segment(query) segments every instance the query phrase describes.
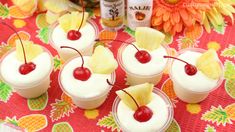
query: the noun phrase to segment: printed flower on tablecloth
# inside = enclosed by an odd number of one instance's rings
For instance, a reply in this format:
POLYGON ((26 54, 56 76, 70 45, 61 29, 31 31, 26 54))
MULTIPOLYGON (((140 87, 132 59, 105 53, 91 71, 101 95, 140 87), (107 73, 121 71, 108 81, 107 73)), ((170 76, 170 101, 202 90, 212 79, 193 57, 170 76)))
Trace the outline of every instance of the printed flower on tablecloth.
POLYGON ((186 109, 189 113, 193 114, 197 114, 201 112, 201 108, 200 104, 188 104, 186 105, 186 109))
POLYGON ((71 126, 68 122, 61 122, 54 124, 52 130, 52 132, 73 132, 73 128, 71 126))
POLYGON ((174 118, 172 122, 166 131, 164 132, 181 132, 181 129, 178 123, 174 118))
POLYGON ((52 108, 51 113, 50 111, 50 116, 53 122, 59 119, 60 119, 66 115, 67 116, 69 116, 70 113, 74 113, 74 110, 76 107, 73 103, 71 98, 69 97, 64 93, 62 93, 61 98, 61 100, 56 99, 55 101, 56 102, 51 104, 52 108))
POLYGON ((201 120, 207 121, 209 122, 216 123, 216 124, 218 127, 221 123, 224 127, 225 126, 228 124, 233 124, 232 121, 232 120, 235 121, 235 103, 229 105, 224 108, 223 109, 220 105, 217 107, 212 106, 210 110, 206 112, 202 115, 201 120))
POLYGON ((99 115, 99 110, 97 109, 94 109, 90 110, 84 110, 84 116, 88 119, 96 119, 99 115))
POLYGON ((209 41, 211 42, 207 43, 207 48, 210 49, 214 49, 216 51, 220 50, 221 46, 221 44, 215 41, 209 41))
POLYGON ((204 132, 216 132, 216 130, 213 126, 207 125, 204 132))
POLYGON ((13 21, 13 26, 14 24, 15 28, 24 28, 22 27, 26 26, 26 22, 24 20, 16 19, 13 21))
POLYGON ((120 132, 120 128, 118 127, 112 114, 112 112, 110 112, 108 116, 104 116, 103 118, 98 120, 97 125, 101 127, 108 128, 106 129, 111 129, 112 132, 115 131, 116 131, 120 132))
POLYGON ((206 10, 206 9, 210 9, 210 5, 212 2, 212 0, 204 1, 206 0, 154 0, 154 5, 153 12, 152 21, 151 23, 153 27, 159 30, 163 30, 164 32, 173 34, 173 35, 177 32, 181 32, 184 28, 185 27, 190 27, 194 26, 196 22, 202 23, 202 12, 206 10))
POLYGON ((172 102, 174 106, 175 107, 177 106, 175 104, 179 101, 175 99, 177 99, 177 97, 174 91, 174 89, 173 82, 170 78, 166 80, 163 84, 161 88, 162 91, 169 97, 172 102))
POLYGON ((221 56, 231 58, 235 58, 235 45, 230 44, 228 48, 224 49, 221 54, 221 56))
POLYGON ((42 95, 36 98, 27 99, 27 103, 29 108, 31 111, 35 111, 44 110, 48 102, 48 93, 47 92, 42 95))
POLYGON ((225 69, 224 67, 225 70, 224 71, 225 85, 225 89, 228 94, 228 95, 234 99, 235 99, 235 64, 231 61, 227 60, 224 65, 225 69))
POLYGON ((2 5, 4 4, 0 3, 0 18, 4 19, 8 17, 9 15, 9 9, 7 5, 2 5))
POLYGON ((7 122, 15 125, 25 129, 29 132, 31 132, 38 131, 43 129, 48 125, 47 118, 45 115, 39 114, 30 114, 32 115, 27 115, 22 117, 17 120, 16 117, 11 118, 7 117, 6 117, 5 121, 7 122))
POLYGON ((64 62, 63 63, 62 58, 61 60, 57 54, 53 59, 54 63, 54 71, 59 70, 61 69, 64 62))
POLYGON ((36 18, 36 25, 39 29, 44 28, 49 26, 49 25, 46 20, 46 14, 44 13, 40 13, 42 14, 38 14, 36 18))
POLYGON ((10 98, 12 94, 13 90, 10 86, 0 80, 0 101, 2 101, 6 103, 10 98))
POLYGON ((178 49, 180 50, 188 48, 198 47, 199 40, 198 42, 198 40, 187 37, 183 36, 185 37, 180 36, 178 40, 177 39, 178 45, 178 49))

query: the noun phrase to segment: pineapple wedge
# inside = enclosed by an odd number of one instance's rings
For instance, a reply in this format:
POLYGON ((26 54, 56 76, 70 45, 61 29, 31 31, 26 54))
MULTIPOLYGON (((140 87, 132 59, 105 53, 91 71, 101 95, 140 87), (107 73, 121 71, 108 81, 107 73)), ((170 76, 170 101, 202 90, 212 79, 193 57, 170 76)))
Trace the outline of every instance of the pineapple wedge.
POLYGON ((109 49, 102 46, 99 46, 95 48, 93 55, 92 55, 90 60, 89 61, 89 65, 94 73, 103 74, 109 74, 113 73, 118 66, 117 62, 114 57, 112 52, 109 49))
MULTIPOLYGON (((25 50, 26 58, 28 62, 32 60, 40 54, 43 53, 43 48, 40 46, 36 44, 35 44, 31 41, 23 41, 24 48, 25 50)), ((23 62, 24 61, 24 57, 23 50, 21 44, 19 40, 17 40, 16 43, 16 56, 18 60, 23 62)))
POLYGON ((44 5, 46 9, 53 12, 54 13, 60 13, 64 11, 68 10, 69 7, 68 0, 55 0, 57 1, 53 0, 47 0, 44 5))
POLYGON ((151 28, 145 27, 138 27, 136 28, 135 37, 137 44, 138 47, 141 48, 145 49, 149 51, 152 51, 160 47, 161 43, 164 41, 165 35, 159 31, 156 30, 151 28))
MULTIPOLYGON (((152 93, 154 86, 154 85, 149 83, 146 83, 138 85, 127 87, 129 88, 123 89, 127 92, 135 99, 139 106, 147 105, 152 99, 152 93)), ((117 90, 119 91, 116 91, 116 93, 127 106, 133 110, 136 110, 137 108, 137 107, 135 103, 131 97, 127 94, 121 90, 117 90)))
MULTIPOLYGON (((65 14, 59 18, 59 23, 62 29, 66 32, 70 31, 68 30, 73 30, 78 29, 82 21, 82 18, 83 14, 78 12, 74 12, 76 11, 69 13, 65 14)), ((86 11, 84 15, 84 20, 82 24, 82 27, 85 26, 87 20, 89 15, 86 11)))
POLYGON ((199 70, 209 78, 214 79, 219 79, 222 74, 222 69, 218 61, 218 57, 216 51, 212 49, 209 49, 208 51, 204 53, 198 58, 196 62, 196 66, 198 69, 199 70))

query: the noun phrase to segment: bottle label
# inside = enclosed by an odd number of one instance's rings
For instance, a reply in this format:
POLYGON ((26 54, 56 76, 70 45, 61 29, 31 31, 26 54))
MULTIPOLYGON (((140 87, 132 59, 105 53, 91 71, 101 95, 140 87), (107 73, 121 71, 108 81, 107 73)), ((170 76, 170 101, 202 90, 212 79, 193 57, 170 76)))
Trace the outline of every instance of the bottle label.
POLYGON ((101 2, 101 14, 102 18, 106 18, 105 19, 109 18, 111 20, 115 21, 115 18, 119 17, 123 17, 124 15, 124 2, 123 0, 119 0, 112 2, 110 2, 103 0, 101 2))
POLYGON ((137 2, 134 0, 128 0, 127 15, 128 26, 132 29, 135 29, 137 27, 145 26, 149 27, 150 25, 151 18, 152 14, 153 1, 151 0, 142 0, 142 2, 137 2))

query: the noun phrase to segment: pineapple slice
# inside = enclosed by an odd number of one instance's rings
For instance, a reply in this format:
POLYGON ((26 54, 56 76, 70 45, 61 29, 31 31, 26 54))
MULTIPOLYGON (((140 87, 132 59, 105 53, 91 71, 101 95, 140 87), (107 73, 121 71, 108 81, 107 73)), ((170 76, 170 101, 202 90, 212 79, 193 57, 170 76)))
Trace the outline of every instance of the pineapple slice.
MULTIPOLYGON (((72 13, 68 13, 64 15, 59 18, 59 23, 62 29, 66 32, 70 31, 68 30, 73 30, 78 29, 82 21, 82 18, 83 14, 78 12, 70 12, 72 13)), ((85 12, 84 17, 83 24, 82 22, 82 27, 85 26, 87 20, 89 15, 87 12, 85 12)))
MULTIPOLYGON (((152 93, 154 86, 154 85, 149 83, 145 83, 143 84, 132 86, 130 86, 130 87, 123 89, 127 92, 135 99, 139 106, 143 106, 148 104, 152 99, 152 93)), ((133 110, 137 110, 137 107, 133 99, 127 94, 121 90, 117 90, 119 91, 116 91, 116 93, 127 106, 133 110)))
POLYGON ((45 6, 47 10, 52 11, 54 13, 60 13, 64 11, 68 10, 69 6, 68 0, 55 0, 57 1, 53 0, 47 0, 44 5, 45 6))
POLYGON ((57 20, 60 16, 60 14, 56 14, 50 11, 47 11, 46 14, 46 19, 47 23, 52 24, 57 21, 57 20))
MULTIPOLYGON (((43 48, 40 46, 36 44, 35 44, 31 41, 23 41, 24 48, 25 50, 26 58, 28 62, 32 60, 36 57, 43 52, 43 48)), ((24 61, 24 57, 23 50, 21 44, 19 40, 17 40, 16 43, 16 56, 18 60, 23 61, 24 61)))
POLYGON ((143 48, 149 51, 155 50, 155 49, 159 48, 165 37, 165 35, 159 31, 156 30, 151 28, 145 27, 137 27, 136 29, 135 36, 135 40, 136 38, 137 45, 139 48, 143 48))
POLYGON ((89 61, 89 65, 94 73, 103 74, 109 74, 113 73, 118 66, 117 62, 114 57, 112 52, 109 49, 102 46, 97 46, 99 47, 96 47, 94 52, 89 61))
POLYGON ((218 57, 216 51, 212 49, 209 49, 208 51, 204 53, 198 58, 196 62, 196 66, 198 69, 199 70, 209 78, 214 79, 219 79, 222 74, 222 69, 218 61, 218 57))

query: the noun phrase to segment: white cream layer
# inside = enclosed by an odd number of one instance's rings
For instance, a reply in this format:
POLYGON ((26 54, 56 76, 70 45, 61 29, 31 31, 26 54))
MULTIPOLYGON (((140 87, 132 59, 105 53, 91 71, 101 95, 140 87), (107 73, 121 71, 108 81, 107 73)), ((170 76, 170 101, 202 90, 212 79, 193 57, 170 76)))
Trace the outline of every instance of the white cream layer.
POLYGON ((19 68, 24 62, 19 61, 16 57, 16 51, 13 51, 4 58, 1 63, 0 68, 1 75, 3 79, 12 85, 19 87, 17 88, 22 88, 22 89, 30 87, 38 83, 39 83, 45 79, 50 76, 50 72, 52 67, 53 67, 51 55, 46 52, 44 52, 39 55, 30 62, 34 62, 32 63, 36 64, 36 69, 29 73, 30 74, 23 75, 19 73, 19 68))
MULTIPOLYGON (((91 98, 100 96, 106 93, 110 90, 110 86, 107 84, 106 79, 109 79, 111 82, 111 74, 96 74, 92 73, 91 76, 87 81, 81 81, 74 78, 73 73, 74 69, 78 67, 80 67, 82 62, 80 57, 76 57, 78 58, 75 58, 65 65, 60 75, 61 83, 63 87, 66 91, 69 94, 75 97, 83 99, 91 98)), ((90 57, 86 56, 84 56, 84 67, 89 68, 91 72, 93 71, 90 69, 88 64, 90 57)))
MULTIPOLYGON (((162 46, 157 49, 150 52, 151 56, 152 57, 150 62, 143 64, 138 61, 135 57, 135 55, 137 51, 132 45, 127 45, 125 49, 123 50, 122 57, 123 65, 125 69, 131 73, 139 75, 147 75, 145 76, 157 74, 162 72, 166 66, 167 62, 168 59, 164 59, 163 56, 168 54, 165 48, 163 47, 162 46)), ((138 50, 144 50, 142 49, 138 48, 140 49, 138 50)))
MULTIPOLYGON (((175 81, 183 87, 189 90, 197 92, 203 92, 208 91, 212 89, 217 86, 217 81, 219 80, 214 80, 209 78, 202 73, 202 72, 198 70, 197 74, 190 76, 186 74, 184 69, 185 63, 184 63, 180 61, 174 60, 172 67, 171 75, 172 75, 174 81, 175 81)), ((185 52, 176 58, 179 58, 191 64, 195 65, 196 63, 197 58, 199 58, 200 57, 202 53, 197 52, 193 51, 187 51, 185 52)))
POLYGON ((139 122, 134 119, 133 115, 135 111, 131 110, 128 106, 123 103, 121 100, 119 104, 118 103, 117 115, 122 126, 123 127, 124 127, 126 131, 131 132, 156 132, 160 130, 165 125, 168 120, 169 113, 168 112, 168 107, 169 107, 165 101, 158 95, 154 93, 152 93, 153 97, 152 101, 147 105, 153 112, 153 116, 152 117, 149 121, 145 122, 139 122))

